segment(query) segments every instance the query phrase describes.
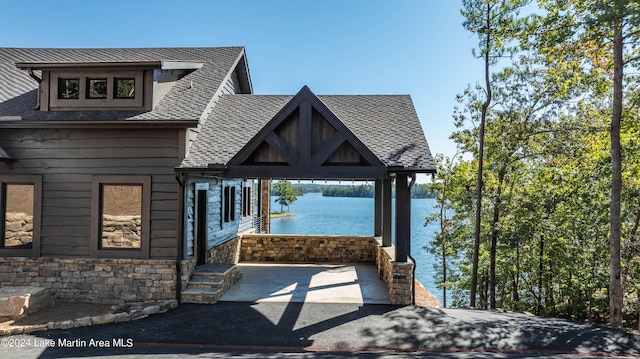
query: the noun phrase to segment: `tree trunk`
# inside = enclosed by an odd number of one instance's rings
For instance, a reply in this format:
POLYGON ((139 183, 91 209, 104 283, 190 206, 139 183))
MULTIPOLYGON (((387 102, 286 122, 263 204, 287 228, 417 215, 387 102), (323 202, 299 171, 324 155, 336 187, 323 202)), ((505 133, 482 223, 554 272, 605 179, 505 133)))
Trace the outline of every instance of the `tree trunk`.
POLYGON ((513 277, 512 300, 513 298, 513 310, 517 312, 519 311, 519 290, 518 286, 519 286, 520 263, 520 255, 519 240, 517 240, 516 247, 516 272, 513 277))
POLYGON ((446 284, 447 278, 447 271, 446 256, 446 252, 445 245, 443 242, 442 247, 442 257, 443 277, 443 307, 446 308, 447 306, 447 288, 446 284))
POLYGON ((622 173, 622 164, 620 130, 622 114, 623 98, 622 86, 623 84, 623 47, 622 24, 615 29, 614 44, 614 74, 613 107, 610 132, 611 148, 611 157, 612 169, 610 209, 610 325, 614 328, 620 328, 622 325, 622 299, 621 276, 621 199, 622 173))
POLYGON ((541 315, 542 307, 543 280, 543 276, 544 254, 544 238, 545 237, 541 236, 539 246, 539 262, 538 285, 538 293, 536 311, 536 315, 541 315))
POLYGON ((446 190, 447 182, 445 181, 444 189, 442 193, 443 197, 443 202, 440 208, 440 232, 442 237, 441 248, 441 256, 443 276, 442 280, 443 302, 443 307, 446 308, 447 304, 447 273, 446 250, 447 223, 445 206, 446 198, 446 190))
POLYGON ((483 182, 483 164, 484 148, 485 126, 488 109, 490 105, 492 96, 490 77, 490 54, 491 34, 492 26, 490 17, 491 9, 491 3, 487 1, 486 24, 486 34, 487 38, 484 56, 485 74, 486 100, 482 105, 481 121, 480 125, 479 144, 477 182, 476 210, 475 217, 474 247, 472 268, 472 272, 470 294, 470 306, 475 308, 475 303, 479 258, 481 223, 482 192, 483 182))
POLYGON ((494 201, 492 228, 492 232, 490 254, 490 272, 489 277, 490 285, 489 283, 490 297, 490 309, 496 309, 496 258, 497 246, 499 214, 500 207, 502 186, 506 172, 507 163, 499 170, 498 178, 497 189, 494 201))

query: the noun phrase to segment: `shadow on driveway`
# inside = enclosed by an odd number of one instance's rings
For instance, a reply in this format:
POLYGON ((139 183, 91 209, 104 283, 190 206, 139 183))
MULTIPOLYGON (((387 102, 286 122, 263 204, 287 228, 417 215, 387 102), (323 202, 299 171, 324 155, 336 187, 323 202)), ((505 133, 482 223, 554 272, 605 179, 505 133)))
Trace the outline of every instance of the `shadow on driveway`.
POLYGON ((638 356, 640 352, 640 337, 600 326, 517 314, 465 309, 439 309, 408 306, 307 303, 259 303, 221 302, 213 305, 183 305, 172 311, 137 321, 61 331, 42 332, 35 335, 21 337, 41 341, 47 338, 56 344, 51 348, 33 348, 23 351, 11 351, 1 348, 0 357, 79 357, 105 355, 166 354, 240 351, 249 352, 263 351, 276 352, 347 352, 368 351, 370 357, 386 355, 391 352, 454 353, 491 353, 537 355, 577 354, 586 355, 627 355, 638 356), (133 347, 98 348, 89 346, 91 340, 115 343, 119 340, 133 343, 133 347), (76 347, 62 347, 60 343, 81 344, 76 347))

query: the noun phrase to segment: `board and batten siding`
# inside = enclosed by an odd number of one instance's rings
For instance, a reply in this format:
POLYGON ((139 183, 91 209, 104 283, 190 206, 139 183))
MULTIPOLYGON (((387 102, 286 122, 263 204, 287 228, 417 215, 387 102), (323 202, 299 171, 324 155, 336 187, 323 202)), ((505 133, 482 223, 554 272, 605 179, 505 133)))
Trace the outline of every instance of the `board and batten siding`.
POLYGON ((0 144, 18 160, 10 165, 0 165, 0 175, 42 175, 42 201, 41 256, 62 257, 91 257, 91 241, 98 240, 91 231, 92 183, 94 176, 122 175, 151 176, 150 231, 149 242, 151 259, 175 259, 178 236, 178 206, 179 186, 175 178, 174 168, 180 164, 180 138, 185 130, 175 129, 149 129, 3 129, 0 133, 0 144))

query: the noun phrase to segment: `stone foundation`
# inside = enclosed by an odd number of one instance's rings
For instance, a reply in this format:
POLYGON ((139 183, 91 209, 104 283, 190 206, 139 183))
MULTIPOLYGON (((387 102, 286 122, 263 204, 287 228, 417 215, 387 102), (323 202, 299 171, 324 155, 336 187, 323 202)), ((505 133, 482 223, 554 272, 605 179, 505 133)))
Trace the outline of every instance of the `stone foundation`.
POLYGON ((49 289, 54 298, 69 301, 109 304, 121 304, 129 302, 135 302, 171 300, 176 298, 176 274, 175 261, 163 260, 109 259, 93 259, 85 258, 63 259, 45 258, 33 259, 17 257, 0 258, 0 286, 5 287, 28 286, 35 286, 49 289))
POLYGON ((373 237, 359 236, 297 235, 269 234, 244 234, 241 240, 240 261, 251 262, 266 262, 303 263, 325 262, 338 263, 360 263, 364 262, 375 263, 377 243, 373 237))
POLYGON ((235 264, 239 262, 240 254, 240 249, 241 237, 236 237, 219 245, 212 248, 208 250, 208 256, 206 262, 210 264, 235 264))

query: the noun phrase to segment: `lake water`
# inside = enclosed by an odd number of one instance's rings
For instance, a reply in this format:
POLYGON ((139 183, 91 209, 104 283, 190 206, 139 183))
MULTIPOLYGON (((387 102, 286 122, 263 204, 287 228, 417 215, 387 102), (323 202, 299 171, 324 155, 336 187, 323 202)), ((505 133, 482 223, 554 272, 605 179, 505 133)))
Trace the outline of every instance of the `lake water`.
MULTIPOLYGON (((356 235, 373 236, 374 208, 374 198, 333 197, 323 197, 321 193, 309 193, 298 197, 296 202, 290 206, 289 211, 294 213, 293 216, 271 219, 271 233, 284 234, 316 234, 339 235, 356 235)), ((434 257, 423 248, 432 239, 437 225, 432 224, 425 228, 424 224, 426 215, 435 212, 434 199, 411 199, 411 253, 416 262, 416 278, 433 294, 442 302, 442 295, 441 290, 437 288, 433 275, 433 269, 434 257)), ((274 201, 271 206, 272 211, 279 211, 281 206, 274 201)), ((395 209, 395 200, 391 207, 395 209)))

